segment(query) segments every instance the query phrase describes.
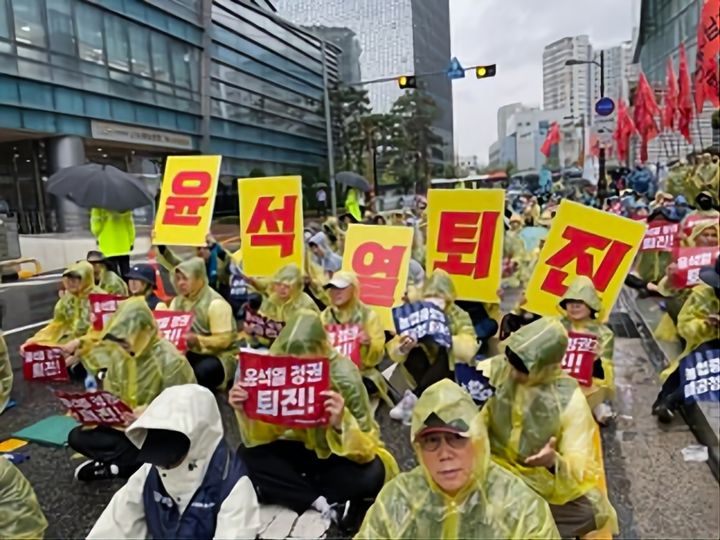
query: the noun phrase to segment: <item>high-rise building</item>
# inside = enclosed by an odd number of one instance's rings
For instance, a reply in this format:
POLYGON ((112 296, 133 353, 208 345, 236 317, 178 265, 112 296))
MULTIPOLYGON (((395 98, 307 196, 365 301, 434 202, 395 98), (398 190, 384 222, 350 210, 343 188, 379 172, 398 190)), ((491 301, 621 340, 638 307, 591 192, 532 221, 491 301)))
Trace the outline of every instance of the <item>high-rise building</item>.
POLYGON ((348 28, 342 27, 329 27, 321 25, 312 25, 305 28, 322 39, 335 45, 342 51, 338 56, 338 60, 339 78, 342 83, 347 83, 359 81, 362 77, 360 58, 362 52, 362 48, 356 34, 348 28))
MULTIPOLYGON (((609 97, 616 101, 621 97, 627 103, 630 89, 633 58, 633 45, 631 41, 626 41, 617 46, 601 50, 604 54, 605 96, 609 97)), ((592 91, 591 104, 595 103, 601 97, 600 90, 600 67, 593 65, 590 69, 590 74, 592 91)), ((593 50, 593 61, 600 63, 600 50, 593 50)))
MULTIPOLYGON (((306 26, 318 25, 348 28, 356 34, 361 46, 360 62, 363 80, 371 80, 405 74, 438 72, 446 69, 451 58, 450 41, 449 0, 319 0, 277 0, 278 14, 294 23, 306 26)), ((452 134, 453 128, 452 93, 451 81, 444 74, 422 78, 419 82, 438 104, 439 116, 434 125, 435 131, 444 138, 445 157, 450 158, 453 148, 452 134)), ((366 86, 375 113, 388 112, 403 90, 399 89, 396 82, 391 81, 366 86)))
POLYGON ((567 66, 566 61, 571 60, 578 60, 587 61, 591 59, 591 46, 587 34, 573 37, 565 37, 546 46, 543 53, 543 108, 547 110, 560 109, 564 110, 567 115, 577 118, 589 118, 590 112, 590 88, 589 65, 581 65, 567 66))

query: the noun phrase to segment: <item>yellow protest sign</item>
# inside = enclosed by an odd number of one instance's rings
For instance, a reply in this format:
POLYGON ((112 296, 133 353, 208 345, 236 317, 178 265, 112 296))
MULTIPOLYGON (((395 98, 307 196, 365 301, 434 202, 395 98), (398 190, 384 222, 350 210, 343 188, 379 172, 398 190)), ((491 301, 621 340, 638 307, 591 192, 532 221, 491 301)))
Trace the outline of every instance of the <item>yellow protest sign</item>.
POLYGON ((546 316, 559 314, 558 303, 575 277, 582 275, 591 278, 602 301, 603 312, 606 317, 615 302, 644 236, 646 225, 642 222, 635 221, 569 201, 562 201, 553 222, 526 290, 527 303, 522 307, 528 311, 546 316))
POLYGON ((353 224, 349 226, 345 239, 345 245, 343 257, 343 270, 353 272, 357 275, 360 286, 359 294, 362 301, 376 310, 386 330, 393 330, 392 307, 401 304, 407 283, 413 236, 413 228, 401 226, 382 226, 353 224))
POLYGON ((161 194, 153 231, 153 243, 159 245, 171 245, 202 246, 206 244, 205 238, 210 229, 222 157, 218 156, 171 156, 167 158, 161 190, 161 194))
POLYGON ((502 274, 502 248, 504 228, 504 190, 496 189, 468 190, 464 189, 454 190, 431 189, 428 193, 428 213, 426 267, 429 274, 436 268, 444 269, 451 277, 459 299, 495 303, 500 301, 497 294, 502 274))
POLYGON ((286 176, 282 177, 248 178, 238 180, 241 240, 243 252, 243 270, 247 275, 259 277, 270 276, 285 265, 293 263, 303 269, 303 229, 301 176, 286 176))

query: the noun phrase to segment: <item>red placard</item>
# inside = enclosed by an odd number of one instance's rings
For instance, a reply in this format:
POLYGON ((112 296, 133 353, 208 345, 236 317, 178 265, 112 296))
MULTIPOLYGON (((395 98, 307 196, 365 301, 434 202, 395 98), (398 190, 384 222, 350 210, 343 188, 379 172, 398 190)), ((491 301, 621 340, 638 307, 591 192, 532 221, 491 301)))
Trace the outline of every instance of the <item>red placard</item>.
POLYGON ((117 295, 100 293, 92 293, 88 295, 91 308, 91 319, 94 330, 101 331, 117 309, 118 303, 126 299, 126 297, 117 295))
POLYGON ((361 326, 356 324, 327 324, 325 328, 331 343, 334 349, 341 354, 350 358, 360 369, 361 365, 361 348, 360 340, 363 330, 361 326))
POLYGON ((189 312, 173 311, 154 311, 153 315, 157 323, 161 336, 173 343, 181 353, 187 350, 186 336, 191 329, 194 319, 193 314, 189 312))
POLYGON ((592 378, 593 366, 596 356, 597 339, 595 335, 568 331, 568 344, 565 355, 562 362, 562 368, 570 375, 577 380, 580 385, 588 387, 592 385, 592 378))
POLYGON ((245 323, 248 327, 248 333, 252 336, 259 338, 264 338, 272 340, 276 339, 278 335, 285 325, 286 323, 269 319, 250 309, 246 309, 245 314, 245 323))
POLYGON ((250 418, 288 427, 306 428, 327 425, 329 419, 324 409, 324 398, 320 393, 329 390, 329 364, 327 358, 301 358, 290 356, 276 356, 242 351, 239 356, 240 360, 240 379, 249 396, 244 405, 244 412, 250 418))
POLYGON ((677 270, 670 275, 670 280, 673 287, 679 289, 693 287, 701 283, 699 276, 700 269, 705 266, 709 266, 714 264, 718 256, 719 251, 717 247, 682 247, 675 249, 673 257, 677 270))
POLYGON ((59 347, 46 346, 37 344, 29 344, 25 346, 23 353, 23 375, 25 380, 32 381, 69 381, 67 369, 62 351, 59 347))
POLYGON ((656 220, 648 224, 646 232, 641 245, 638 251, 645 252, 656 252, 663 251, 667 252, 672 251, 676 243, 676 237, 679 231, 680 224, 662 220, 656 220))
POLYGON ((96 425, 100 424, 114 426, 123 426, 128 424, 129 417, 132 413, 132 409, 115 395, 105 391, 72 393, 68 392, 56 391, 55 394, 62 403, 75 418, 84 425, 96 425))

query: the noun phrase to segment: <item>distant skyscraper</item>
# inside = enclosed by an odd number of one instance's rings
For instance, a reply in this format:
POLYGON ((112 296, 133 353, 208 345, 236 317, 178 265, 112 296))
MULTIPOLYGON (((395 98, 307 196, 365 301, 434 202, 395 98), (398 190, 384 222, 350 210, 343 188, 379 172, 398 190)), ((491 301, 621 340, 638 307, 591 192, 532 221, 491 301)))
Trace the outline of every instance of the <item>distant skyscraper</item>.
MULTIPOLYGON (((621 97, 627 102, 629 94, 629 86, 631 80, 633 53, 633 45, 631 41, 626 41, 617 46, 606 49, 603 49, 604 55, 605 87, 605 96, 612 98, 616 102, 621 97)), ((590 66, 592 94, 591 104, 595 103, 600 97, 600 68, 596 66, 590 66)), ((593 60, 600 63, 600 50, 593 50, 593 60)))
MULTIPOLYGON (((319 25, 336 28, 348 28, 356 34, 361 46, 360 63, 363 81, 406 74, 443 71, 447 68, 451 56, 450 41, 449 0, 277 0, 278 14, 290 21, 307 27, 319 25)), ((451 83, 444 74, 439 76, 423 77, 419 82, 437 103, 440 115, 434 126, 436 132, 443 137, 446 157, 451 157, 453 148, 452 132, 453 128, 452 95, 451 83)), ((395 80, 366 86, 374 111, 379 113, 388 112, 397 98, 402 94, 395 80)))
POLYGON ((567 114, 580 119, 581 115, 588 119, 590 114, 590 70, 593 66, 586 65, 566 66, 566 61, 571 59, 587 61, 591 59, 591 46, 587 35, 562 38, 546 46, 543 53, 543 109, 563 109, 567 114))
POLYGON ((359 82, 362 78, 360 59, 362 52, 362 48, 356 34, 351 29, 343 27, 331 27, 320 25, 304 26, 307 31, 311 32, 322 38, 322 39, 335 45, 342 49, 342 53, 338 55, 339 71, 339 78, 342 83, 359 82))

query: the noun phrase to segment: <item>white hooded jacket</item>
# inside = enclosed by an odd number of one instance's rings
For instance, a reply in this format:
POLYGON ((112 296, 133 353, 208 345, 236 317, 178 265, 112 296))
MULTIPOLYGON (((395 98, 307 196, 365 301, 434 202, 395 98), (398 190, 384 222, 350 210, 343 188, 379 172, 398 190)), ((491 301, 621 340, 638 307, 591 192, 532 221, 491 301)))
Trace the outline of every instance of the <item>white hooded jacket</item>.
MULTIPOLYGON (((168 495, 172 497, 182 514, 202 482, 215 449, 224 436, 221 418, 214 395, 208 390, 198 385, 188 384, 168 388, 158 395, 139 418, 126 431, 126 436, 140 449, 150 428, 178 431, 186 435, 191 442, 188 454, 180 465, 172 469, 159 469, 160 478, 168 495)), ((91 539, 144 538, 148 536, 143 499, 143 491, 145 482, 152 465, 144 464, 113 497, 87 536, 91 539)), ((215 538, 230 539, 255 538, 260 526, 259 507, 255 491, 249 478, 245 475, 238 482, 222 504, 217 515, 215 538)))

